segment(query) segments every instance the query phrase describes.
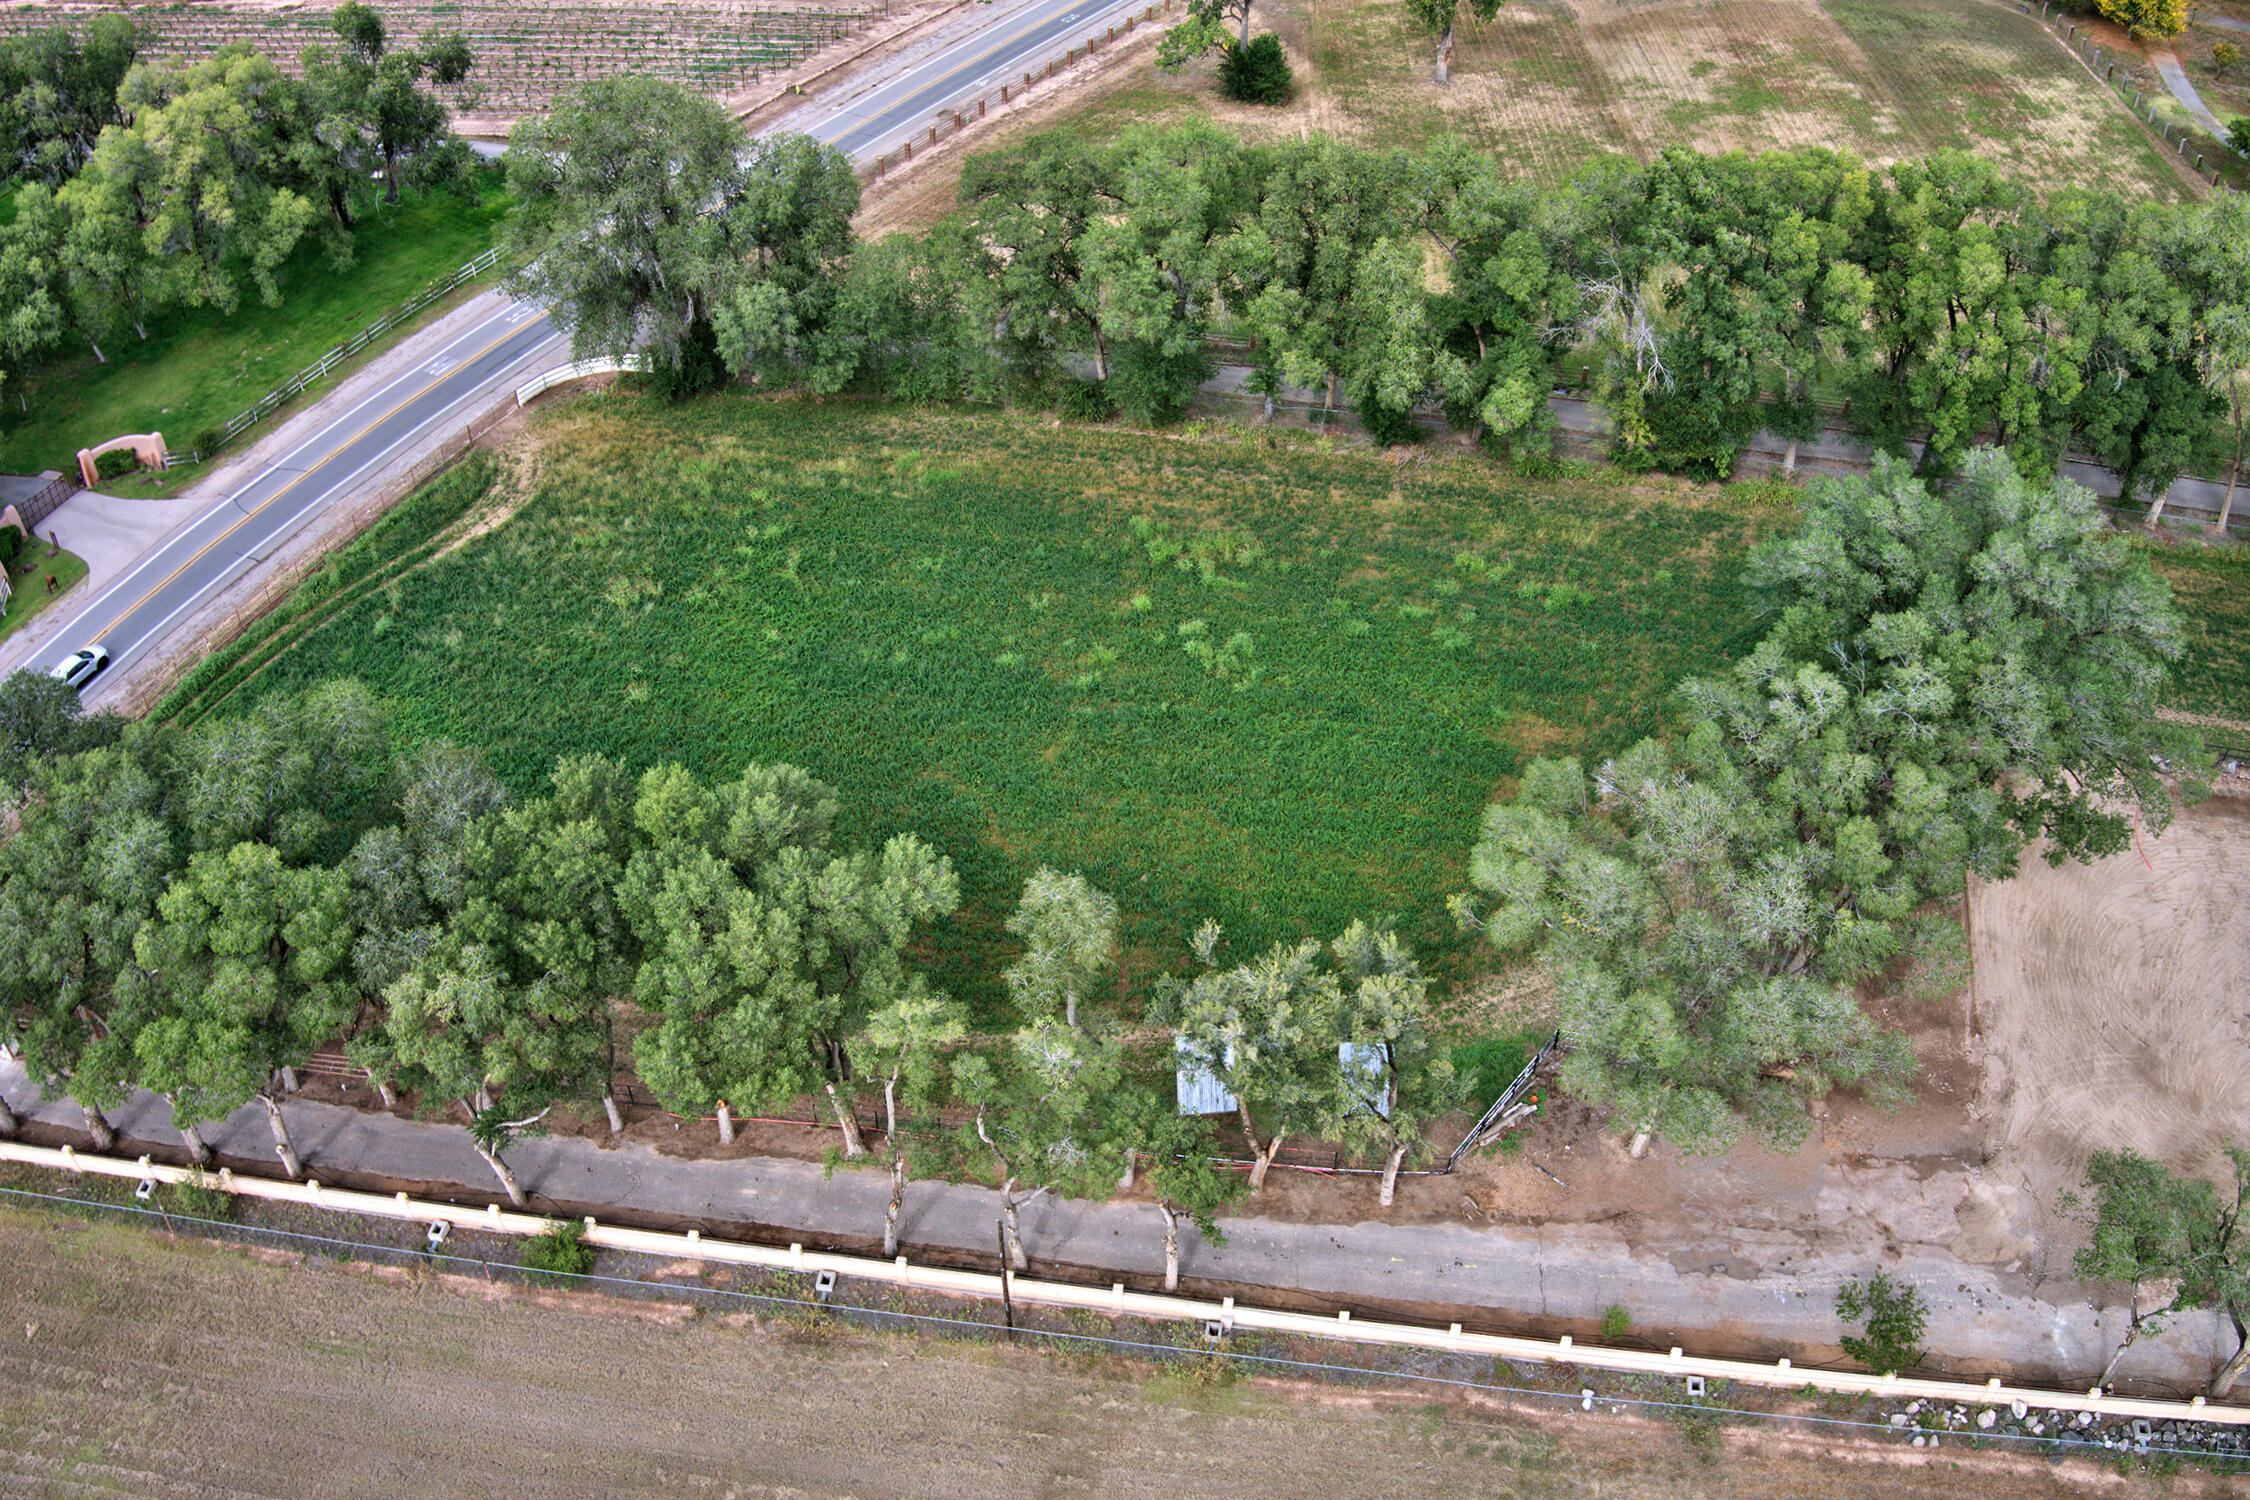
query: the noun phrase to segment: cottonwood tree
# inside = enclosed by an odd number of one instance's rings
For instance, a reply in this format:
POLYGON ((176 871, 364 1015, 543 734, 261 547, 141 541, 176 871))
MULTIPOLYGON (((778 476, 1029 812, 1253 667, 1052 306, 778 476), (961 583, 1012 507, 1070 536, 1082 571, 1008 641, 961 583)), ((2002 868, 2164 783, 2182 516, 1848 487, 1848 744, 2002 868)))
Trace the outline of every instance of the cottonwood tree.
MULTIPOLYGON (((31 761, 8 813, 13 829, 0 843, 0 953, 0 1020, 36 1085, 75 1095, 97 1148, 108 1150, 116 1138, 101 1109, 121 1101, 136 1074, 130 1029, 117 1026, 119 976, 135 965, 135 937, 152 917, 180 858, 167 820, 162 748, 156 736, 136 728, 119 743, 31 761)), ((13 1118, 0 1117, 0 1128, 13 1130, 13 1118)))
MULTIPOLYGON (((2231 517, 2246 445, 2250 443, 2250 205, 2232 193, 2216 195, 2186 213, 2172 251, 2184 267, 2196 324, 2195 365, 2206 387, 2223 400, 2232 440, 2227 485, 2217 525, 2223 534, 2231 517)), ((2164 509, 2161 495, 2151 507, 2150 524, 2154 525, 2164 509)))
POLYGON ((2123 1282, 2131 1289, 2127 1331, 2096 1383, 2106 1387, 2121 1360, 2143 1332, 2155 1331, 2168 1316, 2208 1308, 2223 1312, 2233 1325, 2238 1346, 2217 1370, 2208 1391, 2212 1399, 2226 1399, 2250 1363, 2250 1231, 2244 1224, 2244 1208, 2250 1205, 2250 1151, 2230 1144, 2223 1149, 2233 1169, 2234 1185, 2226 1190, 2205 1177, 2175 1174, 2166 1167, 2132 1152, 2097 1152, 2087 1168, 2088 1197, 2065 1194, 2064 1211, 2086 1211, 2091 1223, 2091 1237, 2075 1256, 2074 1269, 2084 1278, 2123 1282), (2156 1282, 2168 1290, 2167 1299, 2150 1308, 2141 1305, 2141 1287, 2156 1282))
POLYGON ((1309 388, 1326 383, 1329 407, 1334 408, 1352 342, 1347 324, 1363 260, 1378 242, 1399 229, 1399 200, 1404 183, 1403 156, 1380 156, 1324 137, 1306 142, 1277 144, 1260 161, 1254 206, 1227 244, 1227 293, 1255 334, 1259 364, 1275 378, 1309 388))
POLYGON ((904 994, 870 1017, 858 1041, 858 1052, 871 1068, 881 1070, 885 1119, 885 1152, 890 1161, 891 1189, 884 1221, 884 1258, 896 1257, 909 1172, 920 1161, 932 1160, 935 1153, 921 1146, 944 1099, 944 1053, 967 1038, 965 1009, 912 975, 904 994))
POLYGON ((1900 1099, 1915 1066, 1904 1038, 1881 1031, 1859 1006, 1851 986, 1872 967, 1848 908, 1838 909, 1826 851, 1803 842, 1732 761, 1716 728, 1706 722, 1679 749, 1647 740, 1589 779, 1575 758, 1531 762, 1515 799, 1490 808, 1469 865, 1476 898, 1456 900, 1456 910, 1504 952, 1532 952, 1555 980, 1562 1029, 1573 1041, 1562 1079, 1573 1093, 1614 1107, 1636 1134, 1662 1134, 1690 1152, 1722 1152, 1737 1142, 1743 1122, 1780 1147, 1795 1146, 1810 1129, 1803 1101, 1852 1084, 1878 1099, 1900 1099))
POLYGON ((1029 1266, 1018 1220, 1021 1208, 1049 1191, 1063 1197, 1100 1200, 1116 1189, 1129 1146, 1117 1138, 1117 1093, 1123 1069, 1122 1049, 1114 1039, 1079 1031, 1052 1014, 1021 1028, 1000 1055, 969 1054, 954 1064, 955 1090, 976 1111, 968 1130, 987 1152, 1000 1178, 1003 1234, 1011 1266, 1020 1271, 1029 1266))
POLYGON ((1218 967, 1219 926, 1207 920, 1194 936, 1193 949, 1206 970, 1191 981, 1168 980, 1160 989, 1154 1017, 1176 1029, 1181 1065, 1208 1071, 1235 1098, 1241 1129, 1256 1158, 1249 1177, 1249 1190, 1258 1191, 1288 1136, 1338 1117, 1337 1097, 1342 1086, 1337 1050, 1343 1037, 1344 995, 1339 976, 1320 965, 1320 943, 1310 939, 1294 945, 1279 943, 1257 959, 1231 968, 1218 967))
MULTIPOLYGON (((231 313, 238 307, 244 275, 267 304, 280 303, 279 269, 322 218, 320 207, 290 178, 305 175, 305 160, 292 161, 290 146, 309 138, 315 123, 300 90, 266 57, 239 43, 190 64, 139 64, 125 80, 119 95, 132 123, 104 131, 88 166, 122 191, 169 301, 231 313)), ((351 241, 332 225, 326 236, 332 262, 349 264, 351 241)))
POLYGON ((253 1100, 266 1112, 277 1156, 291 1179, 304 1172, 279 1106, 276 1079, 338 1033, 357 1003, 350 975, 352 939, 348 879, 340 869, 292 864, 271 844, 246 842, 196 853, 158 900, 156 918, 143 926, 134 941, 134 964, 118 980, 120 1008, 141 1016, 133 1044, 141 1084, 173 1100, 176 1119, 186 1122, 223 1117, 253 1100))
POLYGON ((1026 953, 1006 969, 1003 976, 1019 1014, 1034 1020, 1059 1013, 1069 1026, 1079 1027, 1078 1004, 1114 965, 1117 941, 1118 909, 1115 899, 1092 885, 1082 874, 1065 874, 1042 865, 1027 879, 1018 908, 1006 922, 1006 930, 1026 941, 1026 953))
POLYGON ((465 938, 457 929, 386 991, 384 1023, 390 1059, 400 1081, 430 1100, 457 1101, 468 1112, 472 1144, 494 1173, 513 1204, 523 1207, 527 1196, 504 1154, 511 1141, 540 1123, 557 1102, 594 1092, 605 1060, 606 1037, 564 987, 509 971, 506 953, 465 938))
POLYGON ((1351 1059, 1343 1064, 1334 1114, 1323 1126, 1322 1134, 1381 1156, 1384 1162, 1379 1201, 1385 1208, 1393 1204, 1398 1173, 1409 1159, 1423 1160, 1432 1150, 1427 1131, 1437 1117, 1459 1106, 1462 1092, 1451 1062, 1431 1036, 1430 984, 1407 947, 1389 927, 1355 921, 1331 946, 1346 983, 1340 1035, 1351 1059))
POLYGON ((472 49, 458 32, 429 36, 417 48, 394 47, 379 13, 353 0, 333 13, 330 24, 342 43, 338 50, 307 49, 305 74, 334 117, 365 147, 364 156, 382 166, 387 201, 398 203, 401 177, 409 174, 426 183, 460 177, 467 167, 467 149, 447 129, 448 110, 423 82, 451 87, 465 80, 476 65, 472 49))
POLYGON ((2173 805, 2154 758, 2166 754, 2193 780, 2194 738, 2155 723, 2153 705, 2179 626, 2162 586, 2073 484, 2028 484, 1999 452, 1982 451, 1942 499, 1888 460, 1867 479, 1815 484, 1799 532, 1760 549, 1749 571, 1780 607, 1775 627, 1728 677, 1683 685, 1691 730, 1677 746, 1648 741, 1589 776, 1575 761, 1534 763, 1515 801, 1491 809, 1470 866, 1475 895, 1456 908, 1506 951, 1536 951, 1556 978, 1572 1054, 1563 1076, 1573 1090, 1614 1103, 1636 1130, 1662 1132, 1692 1150, 1724 1150, 1742 1123, 1785 1145, 1806 1130, 1802 1100, 1851 1083, 1880 1100, 1900 1096, 1913 1067, 1903 1039, 1879 1032, 1852 993, 1900 954, 1908 921, 1927 904, 1958 901, 1968 872, 2005 880, 2032 838, 2045 839, 2051 862, 2122 849, 2136 822, 2161 832, 2173 805))
POLYGON ((82 31, 71 27, 43 28, 0 40, 0 148, 6 149, 10 176, 27 175, 51 187, 71 178, 92 154, 103 129, 126 123, 119 106, 119 87, 135 65, 145 37, 134 17, 113 14, 92 16, 82 31))
POLYGON ((2066 480, 2027 482, 1997 451, 1981 450, 1941 496, 1891 461, 1863 479, 1818 482, 1810 490, 1800 530, 1760 548, 1749 571, 1780 611, 1766 638, 1724 679, 1691 681, 1683 690, 1694 715, 1721 725, 1759 787, 1807 838, 1833 851, 1854 910, 1888 922, 1930 899, 1954 900, 1969 869, 1988 879, 2007 879, 2029 839, 2045 838, 2049 862, 2100 857, 2124 848, 2136 824, 2160 834, 2172 817, 2173 795, 2156 768, 2160 756, 2177 765, 2195 796, 2196 737, 2156 722, 2156 697, 2169 663, 2181 653, 2180 622, 2163 581, 2105 521, 2088 492, 2066 480))
POLYGON ((1228 26, 1232 21, 1238 33, 1233 45, 1247 49, 1249 42, 1249 18, 1256 0, 1189 0, 1185 20, 1169 29, 1158 44, 1157 65, 1165 72, 1177 72, 1192 60, 1229 45, 1228 26))
POLYGON ((1429 316, 1437 346, 1430 368, 1451 424, 1507 451, 1537 461, 1550 457, 1557 424, 1548 399, 1553 382, 1551 341, 1557 327, 1575 315, 1575 287, 1542 223, 1539 194, 1522 184, 1502 179, 1491 157, 1447 136, 1432 143, 1412 163, 1410 204, 1415 229, 1445 257, 1445 287, 1430 300, 1429 316))
POLYGON ((273 845, 292 861, 305 859, 339 828, 354 822, 381 791, 392 768, 387 707, 362 684, 346 679, 321 684, 302 694, 265 698, 240 718, 208 720, 178 742, 174 767, 174 815, 193 850, 221 850, 249 840, 273 845))
POLYGON ((1217 1217, 1249 1191, 1245 1175, 1212 1159, 1219 1145, 1208 1120, 1178 1116, 1168 1089, 1127 1089, 1115 1108, 1119 1131, 1135 1155, 1148 1161, 1146 1188, 1165 1225, 1165 1292, 1178 1290, 1183 1221, 1194 1226, 1212 1248, 1224 1247, 1225 1237, 1217 1217))
POLYGON ((1459 12, 1464 2, 1476 22, 1489 22, 1498 14, 1506 0, 1403 0, 1410 29, 1436 39, 1434 81, 1441 85, 1449 83, 1448 68, 1459 12))
POLYGON ((85 712, 76 689, 42 672, 19 669, 0 679, 0 803, 13 803, 23 795, 34 769, 77 753, 115 743, 123 732, 125 720, 112 711, 85 712))
POLYGON ((662 765, 642 776, 634 809, 637 847, 620 882, 620 908, 642 952, 634 994, 654 1023, 634 1039, 639 1074, 670 1110, 685 1114, 719 1113, 722 1139, 731 1138, 730 1106, 777 1103, 808 1093, 825 1093, 843 1130, 847 1156, 865 1155, 846 1092, 856 1085, 846 1042, 910 987, 904 951, 919 925, 955 909, 960 890, 951 863, 913 835, 894 835, 880 852, 831 853, 834 790, 792 766, 749 767, 737 781, 708 789, 680 767, 662 765))
POLYGON ((520 204, 509 242, 526 260, 510 280, 511 293, 552 305, 571 332, 576 355, 622 357, 643 346, 662 377, 682 394, 701 387, 721 357, 739 374, 796 358, 823 323, 859 200, 856 178, 842 153, 797 135, 765 136, 753 142, 714 101, 674 84, 638 75, 593 81, 563 99, 549 116, 518 128, 506 157, 510 188, 520 204))

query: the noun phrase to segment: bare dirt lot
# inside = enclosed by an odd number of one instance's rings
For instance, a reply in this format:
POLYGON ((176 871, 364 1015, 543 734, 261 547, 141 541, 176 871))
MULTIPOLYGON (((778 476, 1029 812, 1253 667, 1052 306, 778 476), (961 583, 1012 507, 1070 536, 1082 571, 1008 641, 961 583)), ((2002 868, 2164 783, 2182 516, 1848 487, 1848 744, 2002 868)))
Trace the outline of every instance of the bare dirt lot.
POLYGON ((1973 1004, 1985 1073, 1978 1102, 1991 1136, 1995 1176, 2019 1184, 2042 1206, 2081 1180, 2086 1161, 2099 1150, 2131 1150, 2185 1170, 2224 1173, 2221 1144, 2250 1140, 2250 796, 2222 795, 2183 812, 2167 832, 2091 866, 2027 860, 2015 881, 1978 887, 1972 900, 1973 1004))
MULTIPOLYGON (((2148 1488, 2115 1472, 1948 1450, 1942 1458, 1850 1441, 1823 1444, 1770 1429, 1699 1429, 1603 1413, 1585 1418, 1251 1379, 1210 1386, 1121 1361, 840 1333, 579 1294, 529 1293, 460 1278, 379 1281, 331 1263, 172 1241, 137 1228, 7 1213, 0 1231, 0 1493, 14 1495, 323 1496, 401 1495, 777 1497, 1039 1495, 1330 1496, 1343 1481, 1359 1496, 1527 1495, 1635 1500, 1725 1493, 1740 1500, 1977 1495, 1997 1500, 2148 1488)), ((2169 1495, 2240 1494, 2238 1482, 2184 1475, 2164 1482, 2169 1495)))

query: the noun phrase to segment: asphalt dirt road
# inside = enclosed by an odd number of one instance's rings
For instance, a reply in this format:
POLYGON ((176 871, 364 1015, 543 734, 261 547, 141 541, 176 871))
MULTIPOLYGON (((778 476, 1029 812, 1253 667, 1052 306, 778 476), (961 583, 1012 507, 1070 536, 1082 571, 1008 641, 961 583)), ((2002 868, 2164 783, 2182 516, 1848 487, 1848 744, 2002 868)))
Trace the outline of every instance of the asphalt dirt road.
MULTIPOLYGON (((417 367, 343 406, 328 421, 172 533, 115 581, 101 588, 21 664, 46 671, 82 646, 99 643, 109 652, 110 665, 83 693, 92 706, 115 702, 171 631, 255 570, 317 514, 358 494, 383 471, 431 450, 469 416, 487 411, 520 381, 569 361, 567 339, 540 308, 509 302, 457 335, 417 367)), ((1053 47, 1131 7, 1123 0, 1031 0, 1030 4, 998 8, 978 29, 888 82, 850 95, 803 128, 858 159, 912 133, 941 106, 971 93, 995 78, 1043 64, 1053 47)))
MULTIPOLYGON (((2111 1473, 1950 1449, 1936 1462, 1892 1444, 1820 1443, 1768 1427, 1704 1429, 1697 1444, 1671 1423, 1631 1416, 1563 1414, 1259 1379, 1208 1385, 1127 1361, 842 1330, 413 1272, 388 1280, 321 1258, 247 1253, 139 1228, 6 1210, 0 1226, 0 1496, 231 1496, 692 1496, 720 1500, 895 1496, 1321 1497, 1536 1496, 1543 1500, 1634 1500, 1726 1494, 1736 1500, 1850 1496, 1892 1500, 1971 1494, 1996 1500, 2142 1487, 2111 1473)), ((2226 1494, 2229 1481, 2186 1475, 2166 1482, 2166 1495, 2226 1494)))

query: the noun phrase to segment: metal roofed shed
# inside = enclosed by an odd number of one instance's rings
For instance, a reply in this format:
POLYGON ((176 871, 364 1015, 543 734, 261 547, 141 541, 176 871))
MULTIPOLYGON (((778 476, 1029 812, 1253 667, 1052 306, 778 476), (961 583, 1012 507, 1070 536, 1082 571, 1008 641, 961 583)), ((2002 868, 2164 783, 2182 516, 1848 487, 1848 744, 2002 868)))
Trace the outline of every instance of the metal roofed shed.
POLYGON ((1381 1043, 1359 1043, 1345 1042, 1338 1047, 1340 1070, 1346 1078, 1356 1077, 1359 1081, 1355 1093, 1370 1100, 1376 1113, 1385 1119, 1389 1118, 1394 1102, 1391 1086, 1387 1080, 1384 1051, 1381 1043))
MULTIPOLYGON (((1238 1108, 1238 1100, 1211 1071, 1192 1061, 1185 1038, 1175 1037, 1175 1051, 1178 1062, 1176 1074, 1177 1113, 1181 1116, 1193 1116, 1234 1113, 1238 1108)), ((1230 1046, 1227 1060, 1232 1061, 1232 1050, 1230 1046)))

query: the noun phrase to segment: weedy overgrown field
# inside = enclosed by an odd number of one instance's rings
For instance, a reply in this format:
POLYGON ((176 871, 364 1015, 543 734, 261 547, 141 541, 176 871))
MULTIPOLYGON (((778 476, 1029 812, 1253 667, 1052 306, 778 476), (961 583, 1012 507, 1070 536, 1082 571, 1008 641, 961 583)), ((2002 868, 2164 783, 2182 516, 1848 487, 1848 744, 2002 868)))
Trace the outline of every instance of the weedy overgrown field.
POLYGON ((1426 955, 1469 954, 1444 911, 1486 803, 1536 750, 1618 750, 1664 722, 1671 682, 1746 649, 1759 624, 1737 572, 1747 547, 1791 516, 1742 493, 1661 479, 1514 480, 1474 457, 1395 463, 1369 450, 1236 429, 1164 435, 1058 426, 1046 418, 716 397, 682 408, 613 395, 574 403, 539 423, 537 480, 517 496, 489 459, 461 467, 401 508, 245 641, 192 676, 166 710, 189 720, 338 675, 357 676, 398 701, 403 732, 477 744, 519 791, 536 787, 558 754, 595 750, 730 775, 749 759, 797 762, 843 789, 848 826, 921 831, 960 864, 966 906, 938 939, 948 982, 997 1004, 992 950, 1030 868, 1082 868, 1125 907, 1128 985, 1184 962, 1188 932, 1206 914, 1222 921, 1237 953, 1390 913, 1426 955), (506 522, 451 545, 510 505, 506 522))
MULTIPOLYGON (((1393 459, 1363 447, 1227 426, 1160 434, 1058 425, 1047 417, 717 396, 678 408, 620 393, 577 401, 540 419, 524 487, 488 456, 460 466, 399 508, 242 641, 198 669, 159 712, 189 721, 338 675, 357 676, 398 702, 403 737, 444 736, 483 748, 518 791, 533 791, 558 755, 592 750, 729 777, 751 759, 799 763, 843 790, 846 827, 920 831, 958 862, 965 906, 935 937, 937 978, 998 1020, 1005 919, 1035 865, 1081 869, 1122 902, 1128 988, 1183 966, 1194 924, 1216 916, 1238 954, 1389 914, 1441 974, 1477 962, 1445 911, 1485 807, 1534 753, 1615 752, 1667 723, 1673 682, 1745 651, 1767 624, 1739 569, 1752 543, 1794 523, 1787 490, 1590 473, 1527 481, 1468 455, 1393 459)), ((2214 701, 2239 696, 2231 658, 2211 673, 2214 701)))

